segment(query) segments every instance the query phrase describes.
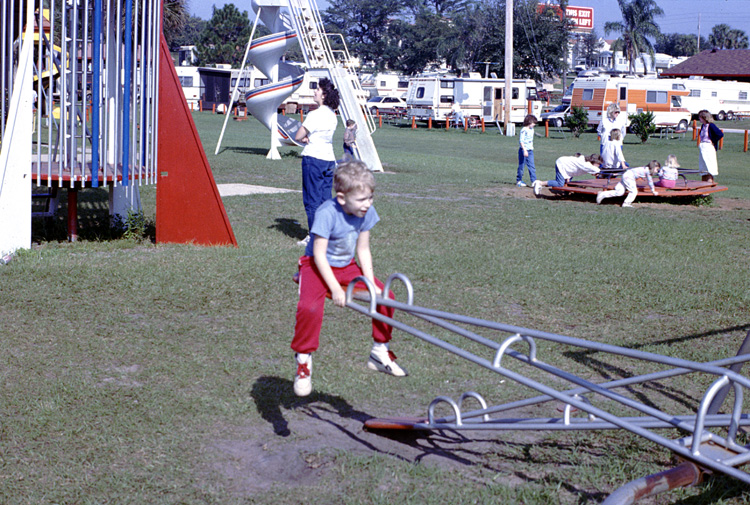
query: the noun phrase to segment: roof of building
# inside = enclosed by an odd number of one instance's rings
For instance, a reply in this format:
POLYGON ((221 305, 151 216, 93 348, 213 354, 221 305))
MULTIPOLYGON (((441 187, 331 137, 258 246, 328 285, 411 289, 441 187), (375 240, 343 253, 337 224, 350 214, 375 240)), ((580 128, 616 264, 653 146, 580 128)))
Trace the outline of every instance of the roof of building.
POLYGON ((750 80, 750 50, 743 49, 725 50, 712 49, 704 51, 667 70, 663 71, 661 75, 672 77, 703 76, 709 78, 724 79, 750 80))

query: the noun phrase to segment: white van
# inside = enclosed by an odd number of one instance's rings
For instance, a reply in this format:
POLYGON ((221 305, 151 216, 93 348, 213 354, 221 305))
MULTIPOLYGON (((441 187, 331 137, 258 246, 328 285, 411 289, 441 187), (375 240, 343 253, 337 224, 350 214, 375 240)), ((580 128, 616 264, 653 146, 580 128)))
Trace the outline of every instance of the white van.
POLYGON ((682 130, 686 129, 692 115, 684 106, 682 100, 689 94, 683 83, 674 83, 672 79, 600 76, 588 78, 577 78, 574 82, 571 102, 571 106, 583 107, 587 110, 589 124, 599 124, 611 103, 617 103, 622 111, 633 114, 649 111, 654 114, 654 124, 674 125, 682 130))
POLYGON ((688 79, 669 79, 672 81, 679 82, 687 88, 690 94, 682 99, 683 104, 695 117, 702 110, 707 110, 719 121, 734 119, 736 113, 747 115, 750 111, 750 82, 722 81, 699 78, 690 78, 688 79))
MULTIPOLYGON (((504 121, 504 103, 505 79, 483 78, 476 72, 460 77, 444 75, 435 75, 418 77, 410 79, 407 94, 408 117, 420 120, 444 120, 458 105, 464 117, 482 118, 486 121, 504 121)), ((542 110, 542 102, 538 99, 535 81, 530 79, 514 79, 512 84, 511 111, 511 122, 521 123, 529 112, 539 118, 542 110)))

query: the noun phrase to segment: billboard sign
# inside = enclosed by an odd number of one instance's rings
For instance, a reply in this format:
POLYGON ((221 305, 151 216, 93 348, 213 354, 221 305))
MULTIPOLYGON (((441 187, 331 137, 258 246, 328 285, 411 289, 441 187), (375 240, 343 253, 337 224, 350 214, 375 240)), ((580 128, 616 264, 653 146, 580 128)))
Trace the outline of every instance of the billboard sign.
MULTIPOLYGON (((574 31, 589 32, 593 30, 594 24, 594 9, 591 7, 586 7, 566 6, 565 17, 572 22, 574 31)), ((545 8, 550 7, 556 12, 559 17, 562 17, 562 11, 559 5, 553 4, 544 4, 540 3, 538 6, 538 12, 542 13, 545 8)))

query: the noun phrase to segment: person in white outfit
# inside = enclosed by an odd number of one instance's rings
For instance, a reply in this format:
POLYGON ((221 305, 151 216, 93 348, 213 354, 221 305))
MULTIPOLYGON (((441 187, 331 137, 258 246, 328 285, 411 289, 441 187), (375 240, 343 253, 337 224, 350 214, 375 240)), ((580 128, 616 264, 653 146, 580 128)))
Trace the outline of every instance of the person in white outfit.
POLYGON ((601 155, 602 159, 602 167, 612 169, 621 169, 626 170, 628 166, 624 158, 622 151, 622 135, 620 129, 613 129, 610 134, 608 140, 602 143, 602 151, 601 155))
POLYGON ((574 156, 564 156, 557 159, 555 165, 555 179, 546 181, 536 179, 532 185, 535 196, 540 196, 541 192, 541 188, 546 186, 553 187, 563 187, 572 177, 587 174, 595 175, 600 172, 601 158, 599 154, 594 154, 587 156, 578 153, 574 156))
POLYGON ((627 114, 622 113, 620 107, 617 103, 611 103, 607 108, 607 113, 605 117, 603 117, 597 128, 597 133, 599 134, 601 143, 600 154, 602 153, 605 141, 609 140, 611 132, 616 129, 620 130, 621 134, 621 141, 624 142, 628 121, 627 114))
POLYGON ((714 177, 718 175, 717 151, 719 146, 719 142, 723 136, 723 132, 712 122, 712 116, 709 111, 704 109, 699 112, 699 118, 701 122, 699 148, 699 168, 703 181, 714 183, 714 177))
POLYGON ((598 205, 606 198, 622 196, 627 191, 628 193, 621 207, 632 207, 632 203, 637 196, 638 192, 636 179, 641 178, 645 178, 652 192, 655 196, 658 194, 653 183, 652 174, 655 175, 661 167, 659 161, 653 160, 647 166, 630 168, 623 173, 621 182, 618 182, 614 189, 612 190, 598 192, 596 199, 598 205))

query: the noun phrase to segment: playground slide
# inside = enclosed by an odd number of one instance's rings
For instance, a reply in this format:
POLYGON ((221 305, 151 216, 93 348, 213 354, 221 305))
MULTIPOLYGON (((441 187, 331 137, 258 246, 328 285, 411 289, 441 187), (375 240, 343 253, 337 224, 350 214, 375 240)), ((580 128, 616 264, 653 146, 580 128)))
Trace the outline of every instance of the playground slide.
POLYGON ((265 126, 272 131, 275 126, 278 131, 280 142, 285 145, 300 145, 294 140, 294 136, 300 125, 299 121, 277 114, 278 106, 302 84, 304 76, 304 70, 297 66, 280 61, 281 57, 290 45, 296 43, 297 35, 293 30, 276 33, 258 39, 253 42, 248 53, 248 60, 272 81, 268 84, 254 89, 245 95, 247 110, 265 126))

